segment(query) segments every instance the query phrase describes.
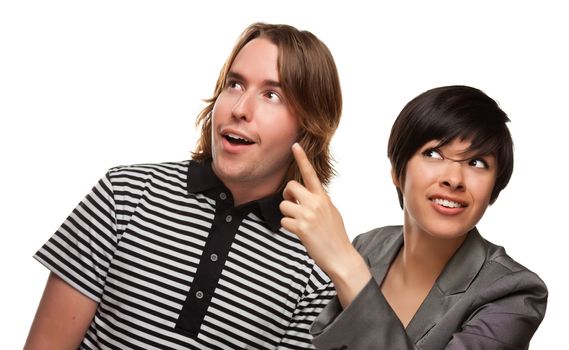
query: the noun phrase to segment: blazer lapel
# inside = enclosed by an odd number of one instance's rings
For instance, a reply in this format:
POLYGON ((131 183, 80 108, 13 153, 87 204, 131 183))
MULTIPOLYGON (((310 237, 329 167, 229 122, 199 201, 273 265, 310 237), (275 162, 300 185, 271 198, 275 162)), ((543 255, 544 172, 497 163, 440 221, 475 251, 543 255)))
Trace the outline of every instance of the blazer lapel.
POLYGON ((391 235, 389 239, 384 242, 380 247, 372 252, 368 255, 364 255, 371 273, 380 287, 393 261, 399 252, 403 244, 403 232, 402 227, 395 227, 388 233, 391 235))
POLYGON ((486 248, 483 240, 475 227, 469 232, 467 237, 461 246, 453 256, 448 263, 406 329, 407 334, 414 344, 419 340, 433 327, 442 319, 447 312, 462 296, 469 287, 483 265, 486 259, 486 248))

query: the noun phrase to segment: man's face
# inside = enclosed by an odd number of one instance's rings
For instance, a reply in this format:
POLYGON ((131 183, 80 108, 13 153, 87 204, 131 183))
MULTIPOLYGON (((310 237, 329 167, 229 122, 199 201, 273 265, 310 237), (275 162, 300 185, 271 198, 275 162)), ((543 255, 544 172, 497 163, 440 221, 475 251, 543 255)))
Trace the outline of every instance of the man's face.
POLYGON ((218 97, 213 108, 212 121, 212 143, 213 169, 216 174, 233 193, 243 191, 249 194, 242 200, 235 198, 236 202, 244 202, 262 197, 273 193, 281 183, 292 159, 291 146, 296 141, 299 130, 299 123, 297 117, 291 110, 281 88, 277 63, 278 55, 278 47, 266 39, 259 37, 246 44, 237 55, 230 69, 224 89, 218 97))

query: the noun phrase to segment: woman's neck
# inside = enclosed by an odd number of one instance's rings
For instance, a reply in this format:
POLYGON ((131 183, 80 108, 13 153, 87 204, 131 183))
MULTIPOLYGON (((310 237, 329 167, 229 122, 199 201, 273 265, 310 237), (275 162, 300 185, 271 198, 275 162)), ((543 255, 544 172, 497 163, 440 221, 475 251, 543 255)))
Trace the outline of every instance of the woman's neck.
POLYGON ((404 230, 404 244, 397 258, 403 277, 411 283, 428 283, 433 284, 451 258, 463 242, 467 235, 449 239, 435 237, 423 232, 414 232, 411 230, 404 230))
POLYGON ((443 239, 431 236, 427 233, 404 229, 404 244, 391 265, 380 288, 386 299, 404 326, 407 327, 448 262, 465 239, 466 235, 451 239, 443 239))

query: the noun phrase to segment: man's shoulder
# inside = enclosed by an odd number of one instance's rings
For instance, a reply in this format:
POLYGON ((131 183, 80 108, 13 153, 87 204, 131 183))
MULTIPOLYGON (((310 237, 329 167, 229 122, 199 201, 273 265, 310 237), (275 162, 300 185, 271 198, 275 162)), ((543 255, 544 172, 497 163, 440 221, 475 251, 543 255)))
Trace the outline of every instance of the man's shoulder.
POLYGON ((124 176, 145 176, 154 175, 171 176, 186 177, 188 168, 189 160, 182 160, 184 161, 153 163, 144 163, 129 165, 122 165, 113 167, 108 171, 109 177, 114 178, 124 176))
POLYGON ((173 191, 177 193, 182 189, 185 189, 187 182, 189 160, 184 161, 153 163, 147 163, 116 166, 108 170, 106 176, 111 186, 127 190, 132 193, 144 191, 144 189, 159 187, 169 192, 173 191))

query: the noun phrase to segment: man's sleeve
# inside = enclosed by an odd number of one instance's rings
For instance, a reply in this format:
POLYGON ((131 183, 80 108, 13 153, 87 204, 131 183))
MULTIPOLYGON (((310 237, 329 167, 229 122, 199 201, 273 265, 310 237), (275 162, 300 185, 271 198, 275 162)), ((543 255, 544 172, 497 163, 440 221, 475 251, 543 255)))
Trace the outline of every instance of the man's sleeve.
POLYGON ((91 191, 78 205, 55 233, 39 250, 33 257, 69 284, 93 300, 99 303, 109 265, 118 241, 115 201, 109 173, 95 185, 91 191))
POLYGON ((336 294, 334 286, 327 276, 315 265, 315 271, 312 275, 307 289, 299 301, 294 311, 292 318, 280 343, 277 349, 313 349, 312 340, 312 336, 309 332, 311 325, 326 305, 336 294))

